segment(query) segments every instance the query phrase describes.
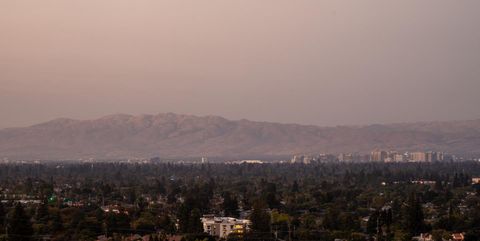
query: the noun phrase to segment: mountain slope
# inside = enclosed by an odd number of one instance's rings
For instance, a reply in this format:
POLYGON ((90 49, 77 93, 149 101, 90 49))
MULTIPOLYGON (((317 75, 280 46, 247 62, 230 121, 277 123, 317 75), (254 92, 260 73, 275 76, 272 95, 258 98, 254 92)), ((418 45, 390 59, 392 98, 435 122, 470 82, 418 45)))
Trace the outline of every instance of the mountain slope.
POLYGON ((427 122, 383 125, 324 127, 249 121, 245 120, 233 121, 214 116, 201 117, 168 113, 168 114, 134 116, 128 115, 113 115, 94 120, 83 120, 59 119, 25 128, 13 128, 0 130, 0 157, 20 159, 56 159, 149 157, 158 156, 162 157, 237 156, 274 155, 289 155, 297 153, 344 152, 367 152, 376 148, 404 150, 438 150, 454 153, 480 153, 480 120, 444 122, 427 122))

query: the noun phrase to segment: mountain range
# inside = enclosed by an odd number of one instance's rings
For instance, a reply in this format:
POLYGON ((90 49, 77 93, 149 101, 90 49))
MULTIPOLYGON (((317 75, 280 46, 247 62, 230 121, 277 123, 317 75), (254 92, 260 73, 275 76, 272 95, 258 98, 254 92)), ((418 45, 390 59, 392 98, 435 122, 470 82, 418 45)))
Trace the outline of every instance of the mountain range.
POLYGON ((374 149, 394 149, 400 151, 422 151, 426 150, 441 151, 457 154, 480 154, 480 120, 437 122, 425 122, 354 126, 321 127, 309 125, 285 124, 244 120, 229 120, 216 116, 198 116, 167 113, 155 115, 141 115, 137 116, 121 114, 112 115, 92 120, 57 119, 28 127, 0 129, 0 158, 19 159, 43 159, 60 160, 93 158, 97 159, 142 158, 158 157, 163 158, 230 157, 286 156, 303 153, 309 154, 322 153, 367 153, 374 149))

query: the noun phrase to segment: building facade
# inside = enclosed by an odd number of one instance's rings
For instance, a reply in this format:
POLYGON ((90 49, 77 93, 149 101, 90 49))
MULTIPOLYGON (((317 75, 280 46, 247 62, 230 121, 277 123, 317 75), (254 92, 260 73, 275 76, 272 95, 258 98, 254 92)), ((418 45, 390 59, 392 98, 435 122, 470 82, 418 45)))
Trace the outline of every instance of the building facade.
POLYGON ((419 162, 425 162, 426 160, 426 153, 424 152, 411 152, 410 155, 410 161, 419 162))
POLYGON ((372 151, 370 156, 371 160, 372 161, 376 161, 381 162, 385 161, 385 160, 387 157, 387 153, 386 151, 376 150, 374 151, 372 151))
POLYGON ((203 226, 204 232, 210 234, 208 235, 215 236, 221 238, 227 238, 231 234, 243 234, 248 231, 252 221, 245 219, 238 219, 230 217, 216 217, 212 215, 205 215, 201 220, 203 226))

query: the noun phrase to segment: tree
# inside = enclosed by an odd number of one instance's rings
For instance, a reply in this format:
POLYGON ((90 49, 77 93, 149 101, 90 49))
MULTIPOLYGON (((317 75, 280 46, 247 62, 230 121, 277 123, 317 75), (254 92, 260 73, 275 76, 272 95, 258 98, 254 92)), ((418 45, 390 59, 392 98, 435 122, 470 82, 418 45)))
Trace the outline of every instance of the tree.
POLYGON ((269 183, 265 181, 263 181, 262 184, 264 187, 263 189, 265 201, 269 208, 277 208, 280 204, 279 199, 278 201, 276 196, 277 192, 277 188, 275 183, 269 183))
POLYGON ((55 212, 53 212, 51 220, 49 223, 49 230, 52 232, 57 232, 63 229, 64 228, 63 223, 63 222, 60 215, 59 210, 55 210, 55 212))
POLYGON ((421 203, 416 194, 412 192, 409 196, 406 206, 405 211, 405 221, 404 219, 405 228, 410 234, 411 235, 416 235, 424 231, 425 229, 424 216, 421 203))
POLYGON ((168 234, 171 234, 175 232, 175 224, 168 215, 163 215, 157 218, 157 223, 158 227, 168 234))
POLYGON ((232 194, 229 192, 225 192, 223 196, 224 201, 223 202, 223 207, 225 215, 225 216, 238 217, 239 215, 238 206, 238 202, 236 197, 232 197, 232 194))
POLYGON ((32 225, 30 221, 30 217, 27 216, 23 207, 20 203, 17 203, 12 211, 7 218, 8 223, 7 224, 7 239, 9 240, 22 241, 26 241, 31 240, 33 234, 33 230, 32 225))
POLYGON ((47 224, 48 224, 50 216, 49 214, 48 205, 48 201, 46 198, 43 203, 36 207, 34 218, 35 222, 33 225, 34 230, 35 234, 40 235, 47 234, 50 232, 47 224))
POLYGON ((397 230, 394 234, 394 241, 411 241, 411 235, 407 233, 402 230, 397 230))
POLYGON ((45 224, 47 223, 49 214, 48 207, 48 200, 45 199, 41 204, 37 207, 35 215, 35 219, 36 223, 40 223, 45 224))
POLYGON ((182 233, 199 233, 203 232, 203 227, 200 220, 201 216, 199 209, 195 208, 192 209, 189 205, 182 204, 177 215, 179 220, 179 231, 182 233))
POLYGON ((272 211, 271 216, 272 227, 272 231, 277 239, 278 238, 284 239, 288 237, 290 224, 291 222, 291 218, 288 214, 284 213, 280 213, 277 211, 272 211))
POLYGON ((185 204, 180 205, 179 209, 177 213, 178 221, 178 226, 179 232, 184 233, 188 233, 189 227, 189 218, 190 212, 191 210, 185 204))
POLYGON ((299 191, 299 186, 297 181, 295 180, 292 186, 292 192, 294 193, 298 193, 299 191))
POLYGON ((267 205, 262 202, 258 201, 253 205, 253 209, 251 215, 250 214, 250 219, 252 223, 251 228, 252 232, 248 237, 247 239, 251 238, 252 239, 268 240, 271 239, 271 232, 270 225, 271 219, 270 215, 266 210, 266 206, 267 205))
POLYGON ((339 218, 340 212, 335 208, 331 207, 327 209, 323 223, 324 228, 332 230, 336 230, 340 229, 340 222, 339 218))
POLYGON ((140 218, 136 220, 133 224, 134 227, 137 233, 144 234, 146 234, 155 232, 155 217, 149 212, 143 212, 140 217, 140 218))
POLYGON ((433 240, 436 241, 448 240, 450 237, 450 233, 445 230, 441 229, 435 229, 437 230, 432 230, 432 232, 433 240))
POLYGON ((379 211, 376 211, 370 215, 368 219, 366 227, 367 231, 368 234, 372 235, 376 233, 377 233, 377 221, 379 217, 379 211))
POLYGON ((4 226, 6 214, 5 207, 4 209, 3 203, 0 202, 0 233, 1 235, 4 231, 4 226))
POLYGON ((128 233, 130 230, 130 218, 127 214, 123 213, 118 214, 112 213, 108 213, 106 216, 104 221, 105 223, 106 230, 108 234, 115 233, 128 233))
POLYGON ((190 232, 195 233, 203 233, 203 226, 200 219, 201 219, 201 214, 199 209, 196 208, 191 211, 189 223, 190 228, 190 232))

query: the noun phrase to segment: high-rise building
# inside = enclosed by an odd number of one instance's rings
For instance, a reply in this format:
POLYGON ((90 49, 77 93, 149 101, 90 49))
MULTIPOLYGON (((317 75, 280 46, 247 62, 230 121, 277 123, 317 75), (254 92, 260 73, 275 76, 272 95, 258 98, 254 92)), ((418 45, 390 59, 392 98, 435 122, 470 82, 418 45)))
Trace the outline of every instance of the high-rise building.
POLYGON ((436 155, 436 159, 439 161, 443 161, 444 159, 444 153, 442 152, 437 152, 436 155))
POLYGON ((293 163, 299 163, 303 162, 304 156, 302 155, 296 156, 298 155, 294 155, 290 162, 293 163))
POLYGON ((309 164, 316 160, 316 159, 311 156, 307 155, 294 155, 290 162, 291 163, 300 163, 309 164))
POLYGON ((425 158, 427 162, 433 162, 437 161, 437 153, 435 152, 430 151, 425 153, 425 158))
POLYGON ((383 162, 387 157, 387 153, 386 151, 376 150, 371 152, 370 160, 373 161, 378 161, 383 162))
POLYGON ((410 161, 421 162, 427 161, 426 160, 426 156, 425 152, 411 152, 410 155, 410 161))

